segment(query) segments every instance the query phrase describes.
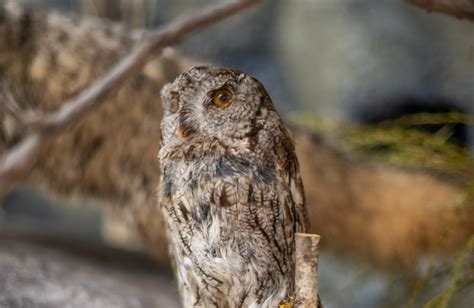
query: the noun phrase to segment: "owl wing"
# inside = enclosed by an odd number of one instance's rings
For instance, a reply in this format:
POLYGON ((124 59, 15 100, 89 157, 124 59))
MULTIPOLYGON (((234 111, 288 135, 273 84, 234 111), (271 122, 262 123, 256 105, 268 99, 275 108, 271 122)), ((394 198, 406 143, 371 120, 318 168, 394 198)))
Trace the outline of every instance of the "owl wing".
POLYGON ((292 165, 293 165, 288 174, 290 192, 293 203, 296 221, 296 232, 304 233, 308 231, 309 225, 309 221, 307 213, 306 205, 306 201, 302 179, 300 174, 299 165, 295 154, 292 160, 292 165))
POLYGON ((267 172, 235 174, 230 177, 219 179, 213 188, 212 208, 214 207, 223 211, 221 227, 221 236, 225 238, 243 236, 242 241, 247 241, 248 245, 243 245, 245 249, 241 251, 241 255, 254 254, 249 247, 261 245, 262 249, 269 253, 271 259, 275 266, 275 270, 286 272, 287 267, 291 265, 295 232, 306 232, 307 217, 304 205, 304 193, 301 179, 297 165, 292 165, 288 172, 282 175, 275 170, 267 172))
POLYGON ((281 177, 285 179, 289 189, 292 201, 295 218, 295 222, 296 232, 307 232, 309 227, 309 223, 306 206, 306 202, 299 164, 295 151, 295 144, 290 131, 283 126, 280 129, 285 132, 286 138, 284 138, 277 150, 277 165, 279 165, 282 173, 281 177))

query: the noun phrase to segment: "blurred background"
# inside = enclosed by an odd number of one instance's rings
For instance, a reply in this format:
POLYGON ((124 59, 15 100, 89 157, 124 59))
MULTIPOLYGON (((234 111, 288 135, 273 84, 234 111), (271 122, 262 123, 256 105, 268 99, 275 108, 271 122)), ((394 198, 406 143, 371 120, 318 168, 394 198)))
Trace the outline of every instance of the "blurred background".
MULTIPOLYGON (((380 163, 390 169, 420 172, 425 176, 443 181, 460 188, 452 204, 439 204, 465 215, 472 214, 471 196, 472 192, 472 108, 474 101, 474 23, 437 13, 429 13, 404 1, 381 0, 309 0, 289 1, 280 0, 266 2, 257 8, 195 34, 176 47, 178 54, 195 63, 214 63, 243 70, 262 81, 281 113, 291 122, 328 139, 331 145, 349 152, 352 159, 380 163)), ((173 279, 170 270, 154 263, 145 254, 139 236, 122 223, 121 218, 101 211, 79 193, 72 199, 52 197, 39 186, 25 185, 11 193, 0 208, 0 236, 5 255, 24 252, 13 239, 33 237, 49 249, 72 251, 86 260, 101 270, 105 268, 120 279, 133 279, 144 290, 160 293, 154 286, 161 286, 164 295, 144 295, 135 290, 129 291, 140 300, 128 302, 118 297, 104 302, 111 306, 141 307, 177 305, 177 294, 169 282, 173 279)), ((408 266, 402 253, 380 263, 376 252, 365 254, 340 245, 323 244, 319 269, 320 293, 325 307, 421 307, 428 303, 436 304, 436 296, 448 293, 449 307, 472 307, 474 300, 474 274, 473 237, 462 237, 459 245, 449 251, 423 250, 423 241, 408 266)), ((17 0, 18 4, 42 15, 55 10, 61 14, 98 18, 120 23, 128 29, 154 29, 216 1, 154 0, 17 0)), ((42 279, 36 276, 29 287, 32 293, 21 296, 27 298, 33 294, 47 294, 40 287, 42 279)), ((474 227, 455 223, 449 228, 466 228, 468 236, 474 227)), ((343 224, 346 213, 343 207, 335 214, 343 224)), ((411 225, 410 230, 416 232, 425 225, 411 225)), ((406 184, 415 190, 420 181, 406 184)), ((14 285, 3 282, 3 292, 14 285)), ((10 302, 10 306, 23 307, 21 302, 10 302)), ((59 288, 62 283, 51 278, 55 287, 59 288)), ((387 215, 404 216, 396 210, 387 215)), ((79 300, 76 291, 67 294, 79 300)), ((2 285, 0 281, 0 303, 2 307, 2 285)), ((369 212, 367 217, 381 213, 369 212)))

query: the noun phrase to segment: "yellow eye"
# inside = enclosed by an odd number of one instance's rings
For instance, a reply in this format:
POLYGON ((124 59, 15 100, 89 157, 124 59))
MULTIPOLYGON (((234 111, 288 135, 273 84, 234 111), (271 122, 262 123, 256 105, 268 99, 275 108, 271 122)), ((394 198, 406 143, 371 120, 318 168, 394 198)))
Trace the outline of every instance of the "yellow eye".
POLYGON ((222 89, 217 91, 213 94, 213 102, 216 107, 220 109, 223 109, 227 107, 232 103, 234 96, 234 95, 230 90, 226 89, 222 89))

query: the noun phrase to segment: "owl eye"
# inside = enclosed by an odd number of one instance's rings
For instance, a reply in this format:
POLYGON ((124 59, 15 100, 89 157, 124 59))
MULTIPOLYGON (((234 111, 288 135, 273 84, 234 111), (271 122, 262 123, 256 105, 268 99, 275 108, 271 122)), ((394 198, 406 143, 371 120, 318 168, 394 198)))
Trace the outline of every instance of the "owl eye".
POLYGON ((234 96, 233 92, 228 89, 220 89, 213 94, 212 99, 214 104, 217 108, 222 109, 226 108, 232 103, 234 96))
POLYGON ((176 113, 178 111, 179 107, 179 103, 177 99, 172 99, 170 104, 170 108, 169 109, 171 113, 176 113))

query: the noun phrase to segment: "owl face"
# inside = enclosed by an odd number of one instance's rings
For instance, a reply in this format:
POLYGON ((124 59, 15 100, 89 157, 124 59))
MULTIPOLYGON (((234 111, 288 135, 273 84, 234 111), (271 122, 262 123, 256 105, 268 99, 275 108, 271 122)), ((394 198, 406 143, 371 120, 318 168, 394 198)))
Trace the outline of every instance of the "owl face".
POLYGON ((174 82, 164 86, 161 92, 164 111, 161 127, 162 133, 162 146, 172 143, 186 142, 190 140, 208 139, 217 139, 224 143, 228 142, 234 144, 238 140, 242 140, 252 132, 257 122, 277 121, 279 119, 267 94, 263 87, 257 80, 239 71, 211 66, 198 66, 192 68, 179 76, 174 82))

